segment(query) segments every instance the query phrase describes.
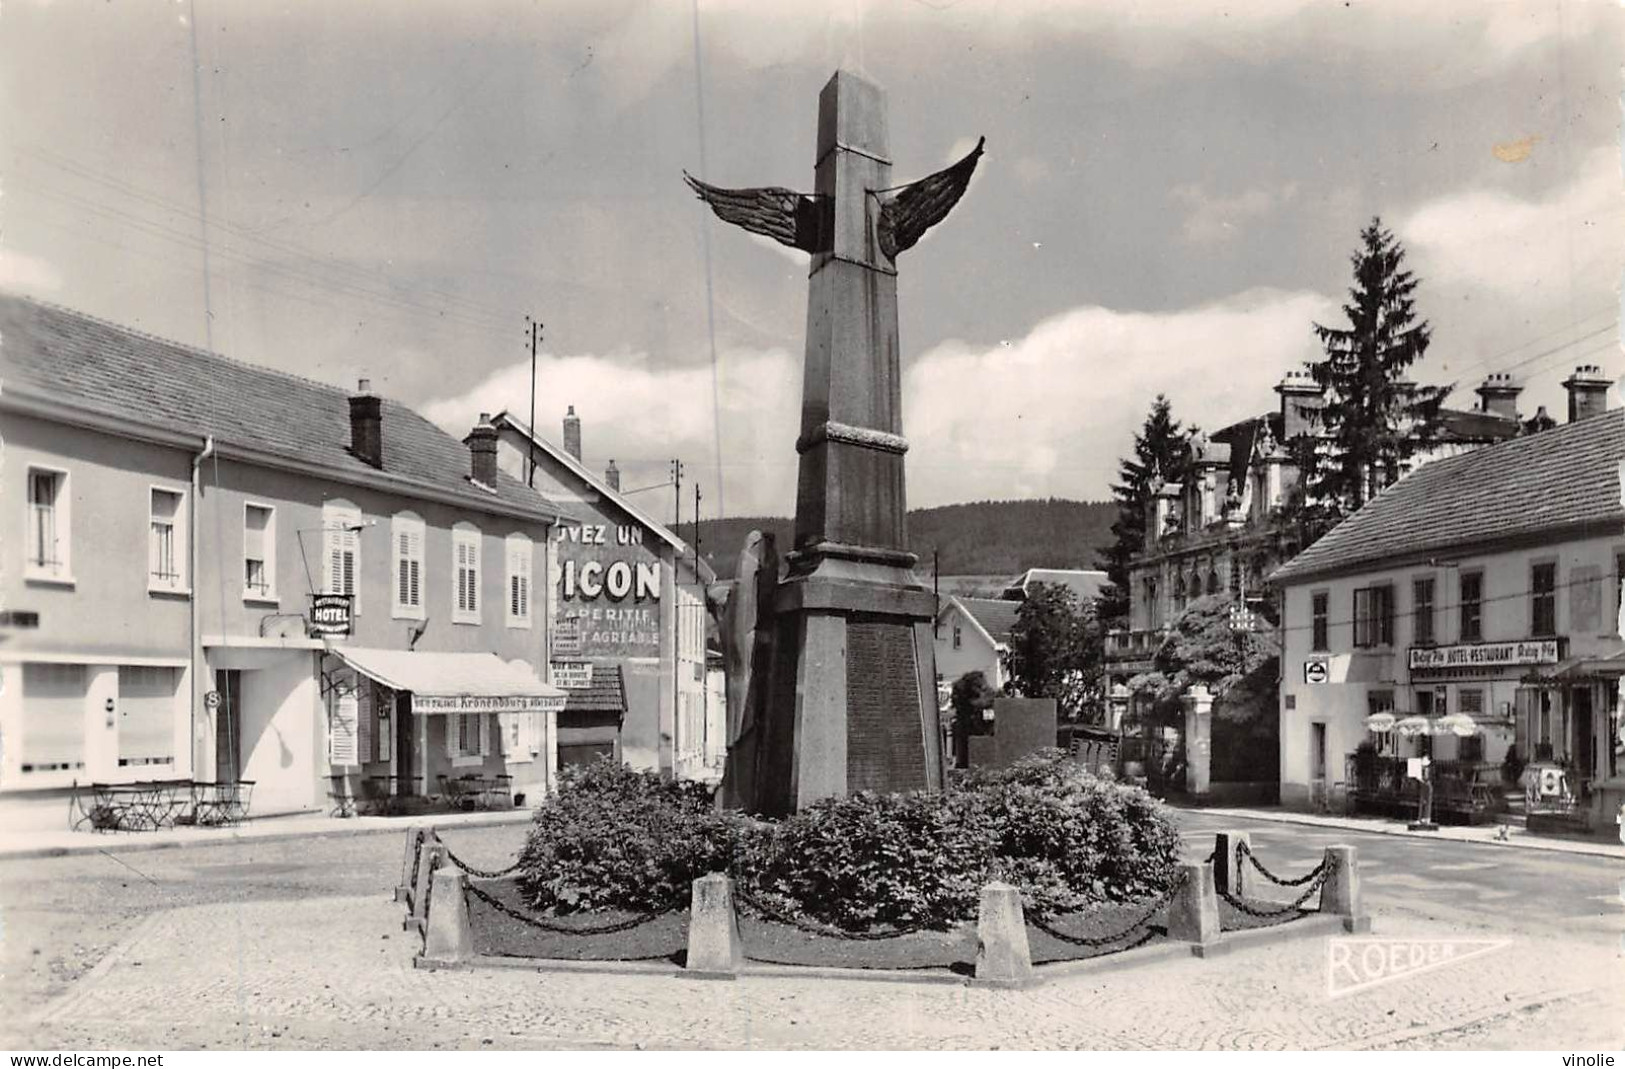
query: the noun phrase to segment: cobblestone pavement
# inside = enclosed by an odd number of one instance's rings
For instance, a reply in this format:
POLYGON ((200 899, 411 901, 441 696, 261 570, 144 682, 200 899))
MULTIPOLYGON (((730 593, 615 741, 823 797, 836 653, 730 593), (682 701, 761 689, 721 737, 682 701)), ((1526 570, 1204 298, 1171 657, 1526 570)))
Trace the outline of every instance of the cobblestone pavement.
MULTIPOLYGON (((1210 960, 1172 959, 1118 971, 1070 973, 1023 991, 854 980, 748 977, 735 982, 696 982, 668 973, 609 974, 414 970, 415 939, 400 930, 401 907, 388 900, 401 843, 381 840, 221 848, 142 857, 143 876, 110 877, 111 859, 52 859, 22 873, 0 865, 0 904, 6 905, 6 1003, 0 1046, 38 1048, 526 1048, 563 1046, 821 1048, 1165 1048, 1268 1049, 1312 1047, 1498 1048, 1515 1047, 1616 1048, 1625 1043, 1625 961, 1613 939, 1564 936, 1561 926, 1520 926, 1512 914, 1418 915, 1386 904, 1375 919, 1381 936, 1511 938, 1513 945, 1485 956, 1334 999, 1327 992, 1328 951, 1325 937, 1246 949, 1210 960), (66 937, 88 949, 57 978, 13 971, 66 937), (18 921, 55 918, 36 946, 18 945, 18 921)), ((522 829, 494 829, 453 843, 474 864, 494 863, 522 837, 522 829)), ((1298 860, 1288 839, 1270 842, 1273 858, 1298 860)), ((1484 871, 1447 869, 1448 882, 1469 883, 1484 871)))

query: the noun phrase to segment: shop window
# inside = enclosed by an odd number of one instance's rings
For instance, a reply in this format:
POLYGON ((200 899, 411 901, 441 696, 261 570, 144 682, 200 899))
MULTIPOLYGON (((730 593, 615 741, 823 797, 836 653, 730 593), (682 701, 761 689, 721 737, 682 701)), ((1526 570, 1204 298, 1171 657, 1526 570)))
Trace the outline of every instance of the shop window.
POLYGON ((1329 626, 1328 622, 1329 602, 1329 593, 1319 592, 1312 595, 1312 650, 1317 651, 1329 651, 1329 626))
POLYGON ((64 471, 31 468, 27 472, 27 505, 28 511, 26 578, 69 581, 71 576, 69 553, 70 546, 69 527, 70 498, 67 492, 68 474, 64 471))
POLYGON ((335 499, 323 504, 323 592, 349 595, 353 615, 361 615, 361 604, 359 581, 360 567, 360 532, 364 528, 360 509, 346 501, 335 499))
POLYGON ((480 536, 477 529, 467 523, 459 523, 453 531, 454 575, 455 581, 453 615, 454 622, 478 624, 480 620, 480 536))
POLYGON ((481 762, 487 750, 486 741, 486 716, 482 714, 450 714, 446 725, 448 750, 455 764, 472 764, 481 762))
POLYGON ((1463 688, 1458 690, 1457 699, 1460 712, 1475 718, 1480 718, 1484 715, 1485 709, 1484 690, 1476 688, 1463 688))
POLYGON ((118 764, 120 768, 149 769, 174 765, 177 712, 177 695, 180 673, 177 668, 121 666, 118 671, 118 764))
POLYGON ((393 551, 393 596, 392 617, 421 620, 425 617, 423 582, 424 570, 426 527, 424 521, 412 512, 398 513, 392 520, 391 535, 393 551))
MULTIPOLYGON (((1390 690, 1372 690, 1367 692, 1368 714, 1386 713, 1395 714, 1394 692, 1390 690)), ((1378 754, 1393 756, 1397 751, 1397 732, 1391 730, 1373 733, 1373 738, 1378 754)))
POLYGON ((1480 763, 1484 762, 1484 740, 1482 734, 1458 738, 1458 760, 1465 762, 1480 763))
POLYGON ((22 719, 18 749, 19 772, 25 774, 74 772, 85 768, 85 730, 88 675, 87 666, 70 664, 25 663, 21 669, 22 699, 22 719))
POLYGON ((1483 572, 1462 572, 1459 578, 1459 624, 1460 642, 1477 642, 1482 640, 1483 572))
POLYGON ((187 585, 184 573, 185 557, 184 497, 182 492, 154 487, 150 492, 149 567, 148 585, 151 590, 180 591, 187 585))
POLYGON ((1533 564, 1531 571, 1531 635, 1538 637, 1548 637, 1556 634, 1556 564, 1551 562, 1533 564))
POLYGON ((1425 646, 1434 644, 1435 639, 1434 629, 1435 609, 1435 580, 1431 577, 1413 580, 1413 644, 1425 646))
POLYGON ((1391 583, 1354 590, 1354 646, 1364 648, 1393 645, 1393 588, 1391 583))
POLYGON ((269 506, 245 503, 244 510, 244 597, 253 600, 275 601, 277 597, 275 585, 275 509, 269 506))

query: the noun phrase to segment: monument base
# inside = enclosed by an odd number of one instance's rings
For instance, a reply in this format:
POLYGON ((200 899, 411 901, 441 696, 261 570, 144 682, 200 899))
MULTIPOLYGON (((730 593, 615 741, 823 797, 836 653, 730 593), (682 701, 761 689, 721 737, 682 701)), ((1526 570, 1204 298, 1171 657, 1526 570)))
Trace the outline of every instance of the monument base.
POLYGON ((774 657, 760 742, 755 754, 755 809, 770 815, 786 815, 821 799, 863 791, 938 790, 942 785, 942 752, 936 696, 933 630, 935 599, 908 571, 905 555, 877 552, 862 558, 852 555, 797 554, 791 556, 791 575, 776 591, 774 610, 774 657))

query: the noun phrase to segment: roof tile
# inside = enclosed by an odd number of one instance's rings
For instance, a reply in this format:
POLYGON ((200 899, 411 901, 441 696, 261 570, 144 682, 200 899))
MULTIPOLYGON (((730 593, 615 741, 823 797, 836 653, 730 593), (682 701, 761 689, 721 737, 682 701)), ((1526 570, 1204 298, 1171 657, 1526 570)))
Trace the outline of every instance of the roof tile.
POLYGON ((1621 500, 1620 465, 1625 459, 1625 410, 1611 410, 1591 418, 1431 462, 1404 477, 1273 574, 1271 582, 1298 582, 1309 576, 1413 554, 1506 538, 1536 535, 1552 529, 1588 524, 1616 527, 1625 524, 1625 507, 1621 500))

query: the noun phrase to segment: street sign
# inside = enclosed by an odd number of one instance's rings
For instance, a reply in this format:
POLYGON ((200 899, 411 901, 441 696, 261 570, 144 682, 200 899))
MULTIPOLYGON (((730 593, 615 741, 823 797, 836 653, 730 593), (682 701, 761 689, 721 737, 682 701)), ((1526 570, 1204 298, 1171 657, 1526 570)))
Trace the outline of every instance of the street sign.
POLYGON ((1322 657, 1311 657, 1304 662, 1304 679, 1306 684, 1324 684, 1330 681, 1329 659, 1322 657))
POLYGON ((221 701, 221 694, 217 691, 211 690, 204 695, 204 702, 206 709, 213 711, 219 708, 221 701))

